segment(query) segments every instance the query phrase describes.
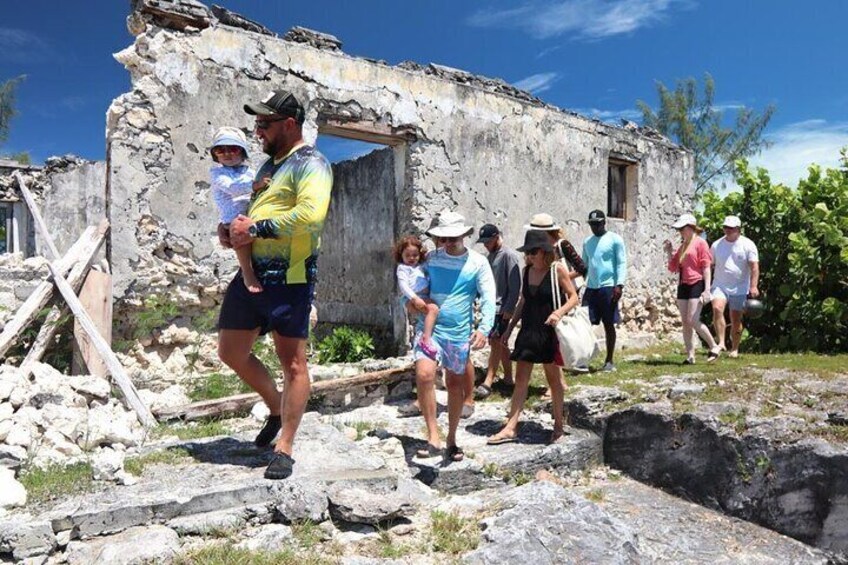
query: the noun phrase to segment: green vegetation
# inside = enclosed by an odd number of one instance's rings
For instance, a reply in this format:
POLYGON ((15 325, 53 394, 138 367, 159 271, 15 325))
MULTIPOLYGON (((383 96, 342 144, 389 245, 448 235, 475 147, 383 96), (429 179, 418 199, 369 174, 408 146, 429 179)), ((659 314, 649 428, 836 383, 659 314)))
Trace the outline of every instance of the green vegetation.
POLYGON ((272 377, 282 375, 282 370, 279 358, 276 352, 272 337, 269 334, 256 340, 253 349, 253 354, 265 365, 272 377))
POLYGON ((744 409, 726 412, 719 415, 719 421, 732 427, 733 427, 737 434, 743 434, 747 429, 747 410, 744 409))
POLYGON ((355 329, 348 326, 340 326, 318 343, 318 359, 321 364, 344 362, 356 362, 373 356, 375 350, 372 336, 365 331, 355 329))
MULTIPOLYGON (((6 80, 0 84, 0 146, 7 141, 12 119, 18 114, 16 107, 16 99, 17 89, 21 82, 26 78, 24 74, 17 77, 6 80)), ((28 153, 24 152, 18 154, 10 155, 0 154, 1 156, 13 159, 24 164, 29 164, 31 160, 28 153)))
POLYGON ((201 549, 187 553, 178 557, 173 561, 177 565, 322 565, 329 562, 313 555, 309 556, 299 555, 289 548, 278 551, 262 552, 236 548, 232 543, 226 542, 205 547, 201 549))
POLYGON ((151 431, 151 438, 159 438, 169 436, 176 436, 182 440, 187 440, 226 435, 230 434, 230 430, 221 420, 209 420, 197 422, 171 424, 173 423, 163 423, 159 425, 151 431))
POLYGON ((345 425, 354 428, 357 433, 355 441, 359 441, 365 438, 370 431, 387 427, 387 423, 383 421, 377 421, 375 422, 362 420, 364 421, 358 421, 346 422, 345 425))
POLYGON ((152 295, 144 300, 142 308, 131 314, 130 319, 131 334, 133 339, 139 339, 151 336, 154 331, 165 327, 182 313, 178 305, 164 297, 160 297, 156 295, 152 295))
POLYGON ((44 468, 34 467, 27 468, 20 473, 18 479, 27 491, 29 504, 37 503, 94 490, 94 482, 92 476, 92 467, 87 463, 82 462, 69 465, 54 464, 44 468))
POLYGON ((291 524, 293 537, 301 548, 308 550, 315 548, 321 541, 324 536, 318 524, 310 520, 303 521, 291 524))
POLYGON ((182 448, 170 448, 165 450, 153 452, 145 455, 127 458, 124 463, 124 468, 127 473, 137 476, 141 476, 148 465, 161 464, 174 465, 188 462, 192 458, 188 451, 182 448))
POLYGON ((434 551, 456 555, 476 549, 479 543, 480 532, 477 520, 473 518, 462 518, 458 514, 439 511, 432 511, 431 516, 430 544, 434 551))
POLYGON ((584 494, 585 498, 591 501, 596 503, 600 503, 604 501, 606 496, 604 491, 600 488, 596 488, 588 491, 584 494))
POLYGON ((253 391, 248 385, 233 373, 226 373, 214 372, 193 377, 191 383, 191 388, 188 392, 189 398, 193 401, 208 400, 225 397, 253 391))
POLYGON ((410 544, 402 544, 396 543, 391 534, 385 530, 380 530, 377 542, 377 553, 379 557, 389 559, 396 559, 401 558, 416 552, 416 548, 410 544))
POLYGON ((759 286, 766 308, 762 318, 745 321, 750 338, 743 346, 762 351, 813 351, 825 353, 848 352, 848 218, 848 152, 843 148, 841 168, 823 171, 816 165, 810 166, 808 178, 800 181, 796 189, 773 183, 765 169, 750 171, 745 161, 737 162, 736 181, 742 189, 723 198, 712 191, 704 195, 704 225, 710 234, 720 234, 723 218, 729 214, 738 214, 743 218, 745 235, 758 245, 761 275, 759 286))
POLYGON ((656 130, 694 152, 696 193, 712 186, 728 172, 735 160, 754 155, 768 145, 761 135, 776 110, 771 104, 759 116, 754 110, 744 107, 738 108, 733 127, 726 127, 723 110, 715 104, 715 82, 709 74, 704 75, 703 95, 699 94, 696 78, 689 78, 677 81, 674 91, 670 91, 662 82, 655 83, 660 105, 655 113, 650 105, 642 101, 637 101, 637 106, 642 113, 643 124, 656 130))

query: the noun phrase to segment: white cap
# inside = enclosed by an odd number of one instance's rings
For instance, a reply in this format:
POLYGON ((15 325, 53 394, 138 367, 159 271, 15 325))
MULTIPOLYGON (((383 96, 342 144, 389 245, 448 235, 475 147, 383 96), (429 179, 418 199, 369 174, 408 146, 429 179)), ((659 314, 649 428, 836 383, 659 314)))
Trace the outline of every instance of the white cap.
POLYGON ((737 228, 741 227, 741 220, 738 216, 730 215, 725 218, 723 225, 725 227, 733 228, 737 228))
POLYGON ((690 226, 697 227, 697 221, 693 214, 682 214, 672 225, 673 229, 678 229, 682 228, 686 226, 690 226))

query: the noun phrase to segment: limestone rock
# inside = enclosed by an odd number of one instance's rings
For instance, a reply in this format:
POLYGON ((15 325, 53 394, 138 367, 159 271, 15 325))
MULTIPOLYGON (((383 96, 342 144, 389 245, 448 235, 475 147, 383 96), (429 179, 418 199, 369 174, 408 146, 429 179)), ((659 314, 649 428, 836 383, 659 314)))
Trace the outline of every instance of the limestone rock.
POLYGON ((327 494, 319 483, 309 480, 295 480, 291 479, 275 483, 272 490, 272 496, 276 511, 289 522, 309 520, 318 524, 327 518, 328 504, 327 494))
POLYGON ((6 468, 0 467, 0 507, 5 508, 20 506, 25 506, 27 498, 27 492, 23 485, 16 480, 14 471, 6 468))
POLYGON ((0 522, 0 554, 11 554, 14 559, 21 560, 37 556, 49 554, 56 547, 56 540, 50 522, 45 520, 32 522, 16 521, 8 521, 0 522))
POLYGON ((118 473, 123 470, 125 456, 125 452, 116 450, 109 448, 104 448, 96 451, 91 457, 90 462, 92 469, 92 475, 95 480, 111 481, 115 480, 118 473))
POLYGON ((66 560, 70 565, 78 564, 105 563, 119 565, 130 565, 166 562, 175 556, 180 549, 179 537, 175 531, 164 526, 154 525, 146 527, 133 527, 118 534, 102 537, 89 541, 71 541, 66 550, 66 560))
POLYGON ((264 402, 260 401, 255 404, 254 405, 251 410, 251 415, 256 421, 264 422, 270 414, 270 410, 264 402))
POLYGON ((532 482, 512 490, 496 502, 504 509, 482 523, 481 547, 465 557, 464 561, 469 564, 522 563, 606 563, 635 564, 641 562, 638 539, 634 532, 622 522, 611 516, 597 505, 575 495, 558 485, 547 481, 532 482))
POLYGON ((247 533, 248 537, 237 544, 235 548, 253 551, 267 551, 273 548, 278 548, 284 545, 292 536, 292 530, 289 526, 281 524, 268 524, 259 527, 247 533))
POLYGON ((0 468, 18 469, 27 458, 27 451, 24 447, 10 445, 0 444, 0 468))
POLYGON ((76 443, 72 442, 65 436, 54 429, 48 429, 42 437, 43 444, 67 457, 74 457, 82 454, 82 450, 76 443))
POLYGON ((410 515, 414 509, 414 504, 408 491, 399 491, 395 488, 384 488, 377 490, 376 488, 351 486, 342 481, 332 484, 328 491, 331 512, 335 518, 339 518, 347 522, 376 525, 395 520, 410 515))
POLYGON ((688 396, 696 396, 701 394, 705 391, 705 386, 701 384, 691 383, 680 383, 673 386, 669 392, 668 397, 673 400, 682 398, 688 396))
POLYGON ((181 535, 207 535, 214 532, 223 532, 240 530, 246 522, 244 507, 178 517, 169 521, 167 525, 181 535))
POLYGON ((91 375, 81 375, 79 376, 69 376, 65 377, 67 384, 73 389, 79 393, 87 396, 91 398, 108 399, 111 395, 111 386, 108 380, 91 375))
POLYGON ((127 411, 119 404, 108 404, 103 406, 98 406, 88 411, 88 433, 84 439, 84 448, 89 449, 102 445, 109 445, 119 443, 128 446, 136 446, 143 437, 143 431, 134 414, 127 411))

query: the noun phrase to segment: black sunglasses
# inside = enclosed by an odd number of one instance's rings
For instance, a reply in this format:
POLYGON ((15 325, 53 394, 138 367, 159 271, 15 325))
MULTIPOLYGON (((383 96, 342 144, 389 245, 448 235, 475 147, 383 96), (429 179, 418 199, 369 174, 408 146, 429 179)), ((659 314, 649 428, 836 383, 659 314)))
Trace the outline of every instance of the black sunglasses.
POLYGON ((288 117, 280 117, 282 118, 259 120, 255 120, 255 129, 262 130, 266 130, 270 127, 272 123, 282 121, 290 118, 288 117))
POLYGON ((525 256, 531 256, 536 255, 540 250, 541 252, 541 248, 536 248, 534 249, 528 250, 524 252, 525 256))

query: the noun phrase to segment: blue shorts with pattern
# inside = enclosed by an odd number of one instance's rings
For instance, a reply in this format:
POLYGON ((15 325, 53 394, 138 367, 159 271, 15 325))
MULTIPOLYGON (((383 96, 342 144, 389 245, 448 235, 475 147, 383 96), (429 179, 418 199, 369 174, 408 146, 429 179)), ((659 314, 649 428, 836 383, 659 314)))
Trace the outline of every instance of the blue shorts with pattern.
MULTIPOLYGON (((470 351, 470 342, 467 340, 463 342, 456 342, 438 338, 435 336, 431 336, 431 343, 437 351, 435 361, 449 372, 456 374, 464 374, 470 351)), ((432 358, 422 351, 419 344, 421 336, 420 333, 415 336, 415 347, 413 357, 415 361, 432 358)))

